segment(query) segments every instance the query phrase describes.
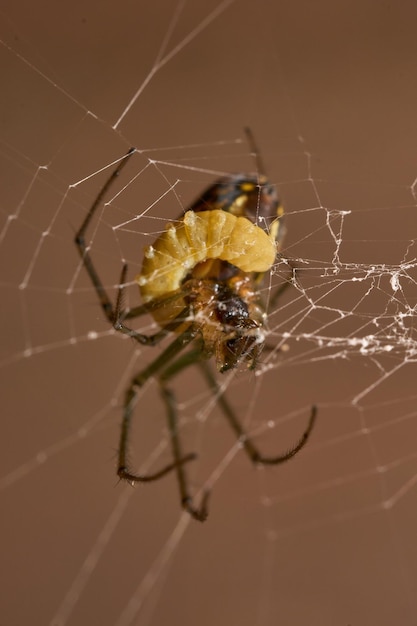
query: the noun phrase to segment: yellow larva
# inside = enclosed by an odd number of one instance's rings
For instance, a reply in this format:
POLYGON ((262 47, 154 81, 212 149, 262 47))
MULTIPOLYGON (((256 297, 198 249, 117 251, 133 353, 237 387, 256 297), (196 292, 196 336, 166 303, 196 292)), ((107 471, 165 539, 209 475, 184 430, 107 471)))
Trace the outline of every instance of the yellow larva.
POLYGON ((197 264, 209 259, 218 259, 227 261, 245 272, 264 272, 270 269, 276 257, 275 229, 271 228, 272 234, 268 234, 245 217, 238 217, 223 210, 210 210, 201 212, 187 211, 182 220, 175 224, 170 223, 152 246, 146 248, 141 272, 135 279, 139 285, 142 297, 145 303, 164 296, 179 289, 183 280, 197 264))

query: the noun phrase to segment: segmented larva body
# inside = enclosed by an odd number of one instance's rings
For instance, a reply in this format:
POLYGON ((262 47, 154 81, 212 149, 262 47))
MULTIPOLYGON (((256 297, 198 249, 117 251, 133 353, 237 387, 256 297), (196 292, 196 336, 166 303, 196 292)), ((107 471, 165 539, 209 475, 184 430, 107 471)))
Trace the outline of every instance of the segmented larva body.
POLYGON ((276 257, 276 242, 273 234, 269 234, 245 217, 238 217, 224 210, 208 210, 199 212, 187 211, 182 220, 175 224, 169 223, 165 230, 153 244, 145 249, 142 271, 135 279, 139 285, 142 297, 145 303, 164 296, 180 288, 182 282, 197 264, 210 259, 218 259, 229 262, 244 272, 264 272, 270 269, 276 257))

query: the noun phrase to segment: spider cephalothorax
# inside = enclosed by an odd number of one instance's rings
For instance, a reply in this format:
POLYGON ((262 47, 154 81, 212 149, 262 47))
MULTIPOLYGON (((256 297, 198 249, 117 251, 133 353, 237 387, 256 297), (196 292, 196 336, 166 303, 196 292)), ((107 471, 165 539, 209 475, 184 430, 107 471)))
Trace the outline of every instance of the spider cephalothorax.
POLYGON ((253 289, 252 280, 240 272, 226 280, 221 281, 217 278, 189 278, 183 285, 187 293, 185 300, 190 316, 198 330, 207 359, 214 354, 218 371, 223 372, 236 367, 241 361, 246 361, 251 369, 255 368, 258 355, 263 346, 265 334, 263 327, 266 316, 258 302, 260 295, 253 289))

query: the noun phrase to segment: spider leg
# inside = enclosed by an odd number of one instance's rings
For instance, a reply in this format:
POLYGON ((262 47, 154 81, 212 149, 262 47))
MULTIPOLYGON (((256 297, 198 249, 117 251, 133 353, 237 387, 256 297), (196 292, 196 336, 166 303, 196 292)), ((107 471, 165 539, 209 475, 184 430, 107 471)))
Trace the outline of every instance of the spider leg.
MULTIPOLYGON (((272 311, 281 297, 287 290, 291 286, 297 285, 297 268, 293 266, 291 262, 288 263, 290 272, 289 276, 285 280, 284 282, 275 289, 268 303, 267 310, 272 311)), ((281 351, 276 346, 267 343, 263 345, 263 349, 270 352, 277 351, 281 351)), ((263 308, 266 310, 266 307, 263 308)))
POLYGON ((164 337, 175 329, 184 322, 184 317, 183 312, 169 324, 157 332, 151 335, 144 335, 128 327, 124 324, 124 320, 150 313, 151 311, 163 306, 172 300, 178 299, 183 296, 184 292, 179 290, 170 296, 154 301, 153 303, 140 305, 134 309, 127 312, 122 309, 127 271, 128 266, 124 263, 121 273, 118 292, 114 311, 112 324, 115 330, 127 335, 142 344, 154 346, 161 341, 164 337))
MULTIPOLYGON (((128 445, 131 426, 131 420, 134 407, 136 402, 137 392, 150 378, 158 374, 182 350, 195 338, 197 332, 191 325, 181 334, 148 366, 133 378, 125 396, 124 408, 119 446, 117 474, 120 478, 132 483, 137 482, 147 482, 159 479, 176 468, 178 473, 178 468, 187 462, 195 459, 196 455, 191 453, 182 457, 180 451, 179 444, 173 445, 174 453, 174 462, 167 465, 160 470, 152 474, 140 475, 132 473, 128 468, 128 445)), ((176 428, 171 426, 171 423, 175 422, 175 417, 169 416, 171 438, 176 428)), ((187 508, 184 503, 184 507, 192 513, 191 508, 187 508)), ((167 396, 163 394, 164 400, 167 396)), ((175 434, 174 438, 178 439, 175 434)))
POLYGON ((75 236, 75 242, 82 260, 83 264, 87 271, 94 286, 104 313, 109 321, 113 324, 114 315, 113 306, 93 264, 89 251, 89 247, 85 241, 85 234, 97 210, 108 191, 134 152, 134 148, 131 148, 123 159, 119 163, 102 188, 95 199, 84 220, 75 236))
POLYGON ((196 331, 189 329, 172 342, 165 352, 147 368, 133 379, 130 387, 127 391, 119 450, 118 476, 130 482, 147 482, 158 479, 175 469, 180 492, 181 506, 196 520, 203 521, 207 518, 209 491, 205 491, 199 507, 195 507, 188 485, 187 477, 183 465, 187 462, 195 459, 197 454, 191 453, 183 456, 178 430, 177 407, 174 394, 165 383, 182 370, 204 358, 200 347, 186 353, 172 363, 169 362, 190 342, 196 337, 196 331), (167 408, 167 418, 174 461, 155 473, 146 475, 137 475, 130 472, 127 468, 127 448, 130 429, 130 423, 133 406, 136 396, 136 389, 141 387, 149 378, 156 375, 167 363, 171 363, 159 374, 160 391, 167 408))
MULTIPOLYGON (((178 432, 177 407, 175 397, 172 391, 163 384, 161 384, 161 393, 167 407, 167 415, 173 454, 175 460, 174 464, 176 471, 180 494, 182 508, 188 512, 193 518, 199 521, 205 521, 208 515, 208 505, 209 491, 204 492, 200 505, 197 509, 193 503, 193 500, 189 490, 188 483, 184 467, 181 461, 187 457, 182 456, 182 451, 181 444, 178 432)), ((191 457, 196 455, 187 455, 191 457)))
POLYGON ((275 288, 268 303, 268 311, 274 308, 281 297, 287 290, 291 286, 297 285, 297 274, 298 268, 293 265, 290 261, 286 261, 289 271, 283 282, 279 286, 275 288))
POLYGON ((250 438, 245 432, 212 373, 207 363, 202 360, 199 364, 209 386, 215 395, 220 406, 229 423, 243 446, 247 454, 253 463, 265 465, 273 465, 285 462, 293 457, 304 447, 308 440, 314 426, 316 418, 317 410, 316 406, 312 406, 307 427, 300 438, 290 449, 285 452, 273 457, 263 456, 259 451, 250 438))
POLYGON ((286 279, 283 283, 276 288, 273 293, 268 304, 268 309, 274 308, 277 303, 281 297, 287 290, 289 287, 293 285, 291 276, 290 278, 286 279))
MULTIPOLYGON (((85 240, 86 232, 95 215, 98 208, 114 182, 135 151, 135 149, 131 148, 113 171, 95 199, 75 237, 75 242, 84 266, 96 291, 102 309, 107 319, 117 331, 127 334, 140 343, 146 345, 154 345, 166 335, 166 332, 160 331, 151 336, 144 335, 126 327, 122 322, 124 317, 120 310, 122 299, 124 286, 127 270, 127 264, 123 265, 121 273, 120 284, 117 297, 116 306, 114 307, 108 295, 98 274, 90 255, 89 248, 85 240)), ((149 312, 149 308, 144 306, 136 309, 136 316, 144 314, 149 312)))
POLYGON ((165 368, 159 378, 161 389, 161 393, 167 407, 167 412, 168 424, 170 432, 173 455, 176 462, 176 469, 182 507, 195 519, 199 521, 205 521, 208 515, 208 501, 210 493, 209 490, 204 490, 199 508, 194 506, 192 497, 189 490, 187 478, 184 467, 179 462, 182 457, 182 450, 177 425, 177 407, 174 393, 167 387, 166 383, 184 369, 199 362, 205 358, 202 344, 200 342, 195 349, 189 351, 165 368))

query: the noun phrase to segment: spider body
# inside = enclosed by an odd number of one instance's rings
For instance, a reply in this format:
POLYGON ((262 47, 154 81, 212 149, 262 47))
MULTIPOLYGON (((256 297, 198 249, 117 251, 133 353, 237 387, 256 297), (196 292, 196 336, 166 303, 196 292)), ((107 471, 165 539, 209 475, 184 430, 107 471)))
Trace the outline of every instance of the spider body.
MULTIPOLYGON (((119 447, 117 472, 119 477, 132 483, 156 480, 174 470, 177 475, 182 507, 200 522, 207 518, 208 491, 204 493, 199 507, 194 505, 183 464, 195 459, 194 453, 183 455, 178 430, 175 398, 168 384, 179 372, 193 364, 199 365, 222 410, 249 457, 256 464, 279 464, 293 457, 307 442, 316 418, 316 407, 312 408, 307 428, 294 446, 284 453, 270 457, 262 455, 243 429, 233 410, 224 396, 206 361, 214 356, 219 371, 224 372, 244 363, 253 370, 265 342, 267 314, 259 296, 263 275, 272 267, 284 233, 282 219, 284 212, 274 187, 268 183, 264 175, 234 175, 220 180, 208 188, 174 224, 170 223, 153 244, 145 249, 141 272, 135 279, 139 286, 143 304, 128 310, 122 310, 124 284, 126 280, 127 266, 123 265, 117 302, 113 305, 98 275, 85 242, 85 233, 99 205, 111 185, 133 153, 132 148, 114 171, 96 198, 76 236, 75 242, 107 318, 114 328, 144 345, 154 345, 173 332, 175 337, 160 355, 133 378, 126 392, 119 447), (174 461, 152 474, 135 474, 129 469, 128 448, 132 416, 138 390, 151 378, 157 378, 165 405, 174 461), (153 335, 143 335, 127 326, 126 321, 150 312, 161 328, 153 335)), ((248 139, 254 147, 252 135, 247 129, 248 139)), ((290 282, 277 291, 278 297, 290 282)))
MULTIPOLYGON (((176 292, 180 296, 161 307, 152 308, 152 316, 163 327, 187 309, 199 330, 205 358, 215 357, 218 369, 222 372, 237 366, 244 359, 252 369, 256 366, 256 359, 264 342, 263 327, 267 319, 259 301, 259 284, 264 273, 270 269, 276 257, 276 242, 282 240, 283 225, 280 219, 284 212, 274 187, 267 182, 266 178, 239 174, 220 180, 206 190, 176 224, 169 224, 153 245, 145 249, 142 272, 136 277, 144 303, 155 303, 176 292), (263 222, 269 233, 256 225, 258 221, 263 222)), ((180 325, 176 332, 184 331, 180 325)))
POLYGON ((207 359, 215 353, 219 371, 224 371, 237 364, 239 354, 248 355, 242 346, 258 342, 263 334, 257 331, 263 326, 264 316, 259 310, 256 282, 259 274, 269 270, 275 258, 275 241, 263 230, 244 217, 237 217, 221 209, 201 212, 188 211, 177 225, 169 225, 152 247, 146 249, 141 273, 137 278, 144 303, 154 303, 170 294, 178 293, 178 297, 165 306, 154 308, 152 313, 157 322, 163 327, 184 310, 189 309, 189 315, 198 326, 207 359))

